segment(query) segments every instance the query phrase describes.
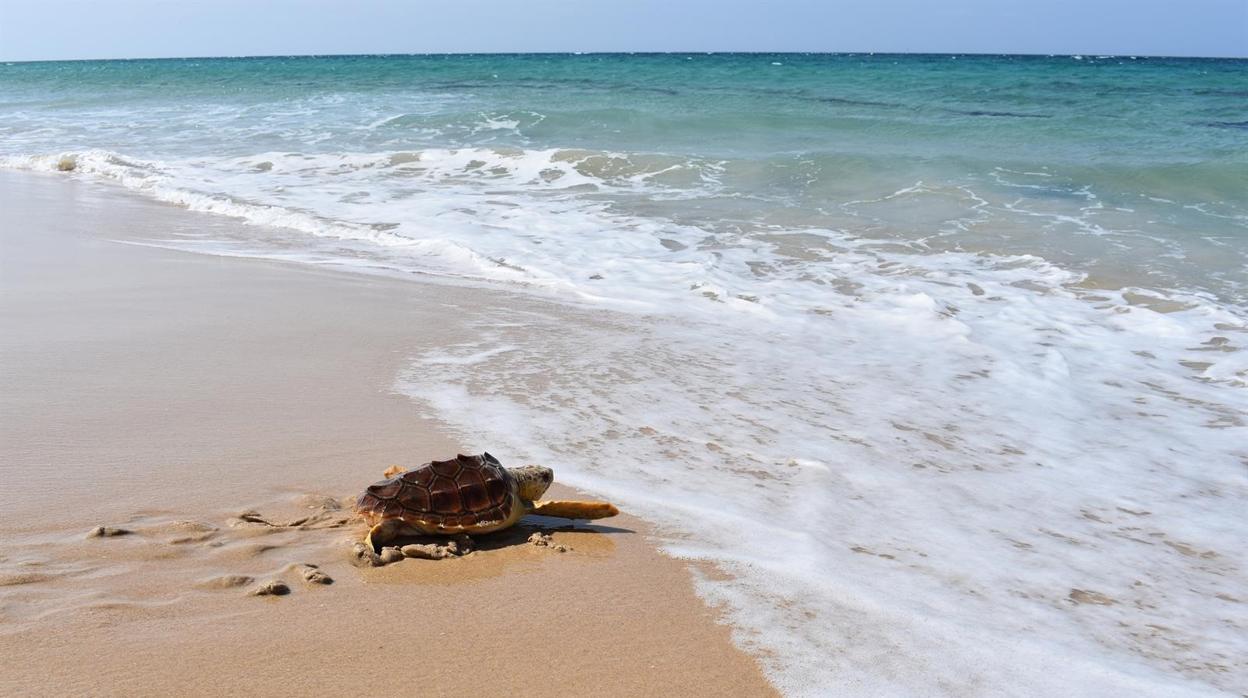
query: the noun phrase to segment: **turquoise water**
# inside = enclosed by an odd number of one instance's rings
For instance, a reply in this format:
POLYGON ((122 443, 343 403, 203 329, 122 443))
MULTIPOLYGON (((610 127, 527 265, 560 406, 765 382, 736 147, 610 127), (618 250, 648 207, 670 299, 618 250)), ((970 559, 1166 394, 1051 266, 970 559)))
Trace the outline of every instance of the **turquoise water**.
POLYGON ((486 308, 470 342, 414 355, 394 386, 457 433, 469 453, 487 449, 508 461, 556 463, 560 479, 597 492, 658 523, 672 553, 717 564, 730 578, 699 579, 701 593, 720 603, 777 685, 793 695, 1182 695, 1248 692, 1248 518, 1248 61, 1114 57, 668 54, 326 57, 41 63, 0 65, 0 165, 110 181, 162 201, 255 224, 147 239, 146 243, 210 254, 263 257, 533 293, 550 306, 486 308))
POLYGON ((440 148, 505 148, 582 150, 623 156, 584 163, 577 169, 616 182, 639 176, 683 203, 655 211, 647 191, 645 211, 712 228, 721 223, 836 228, 936 246, 1036 254, 1113 278, 1141 274, 1153 284, 1198 287, 1242 304, 1248 251, 1248 62, 1240 60, 1031 57, 810 55, 662 55, 405 56, 170 60, 11 64, 0 67, 0 152, 11 156, 99 149, 145 160, 224 159, 267 153, 387 153, 440 148), (888 196, 921 182, 926 194, 854 209, 845 203, 888 196), (986 206, 966 197, 968 190, 984 198, 986 206), (690 211, 691 197, 705 214, 690 211))

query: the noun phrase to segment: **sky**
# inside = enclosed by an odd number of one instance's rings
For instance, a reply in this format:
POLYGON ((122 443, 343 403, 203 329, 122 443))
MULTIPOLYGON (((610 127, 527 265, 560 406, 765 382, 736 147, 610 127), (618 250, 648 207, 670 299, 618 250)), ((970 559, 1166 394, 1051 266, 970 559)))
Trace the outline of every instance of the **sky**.
POLYGON ((1248 0, 0 0, 0 61, 149 57, 454 52, 769 51, 1097 54, 1228 56, 1248 57, 1248 0))

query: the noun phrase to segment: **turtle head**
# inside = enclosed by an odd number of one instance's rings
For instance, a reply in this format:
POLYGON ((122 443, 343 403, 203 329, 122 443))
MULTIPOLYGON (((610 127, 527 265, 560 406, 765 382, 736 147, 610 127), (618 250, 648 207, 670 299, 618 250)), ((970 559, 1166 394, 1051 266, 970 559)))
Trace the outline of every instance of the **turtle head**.
POLYGON ((551 468, 537 465, 528 465, 509 469, 518 482, 518 494, 522 499, 532 502, 539 500, 549 487, 553 481, 554 476, 551 468))

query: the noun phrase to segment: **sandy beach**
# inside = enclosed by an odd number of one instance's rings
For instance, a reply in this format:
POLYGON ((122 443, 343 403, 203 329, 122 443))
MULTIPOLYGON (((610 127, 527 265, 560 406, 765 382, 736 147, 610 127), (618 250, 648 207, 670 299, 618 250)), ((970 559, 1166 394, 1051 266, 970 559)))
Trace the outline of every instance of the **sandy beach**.
POLYGON ((755 661, 733 645, 730 628, 695 595, 689 569, 647 543, 648 524, 628 515, 563 531, 554 520, 532 520, 465 558, 357 569, 350 561, 350 543, 364 533, 360 524, 341 524, 355 495, 391 464, 410 466, 477 447, 455 439, 392 387, 411 350, 463 339, 462 319, 483 308, 535 302, 506 294, 264 261, 198 255, 125 243, 202 230, 207 236, 240 223, 146 200, 116 187, 53 175, 0 172, 0 583, 0 693, 7 695, 389 694, 618 695, 767 695, 773 693, 755 661), (250 524, 237 517, 250 510, 278 523, 313 517, 309 525, 291 528, 250 524), (276 578, 290 585, 289 596, 260 598, 249 591, 276 578), (525 543, 536 530, 550 530, 566 554, 525 543), (334 580, 329 586, 304 581, 308 564, 334 580), (87 537, 97 525, 126 529, 128 536, 87 537))

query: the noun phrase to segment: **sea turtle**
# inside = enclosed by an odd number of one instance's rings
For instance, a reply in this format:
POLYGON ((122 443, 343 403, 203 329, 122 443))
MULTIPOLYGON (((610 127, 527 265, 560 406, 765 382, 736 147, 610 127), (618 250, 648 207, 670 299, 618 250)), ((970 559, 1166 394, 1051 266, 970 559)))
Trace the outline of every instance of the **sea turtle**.
POLYGON ((374 553, 386 542, 403 535, 448 535, 489 533, 510 527, 527 514, 580 519, 599 519, 619 514, 616 507, 606 502, 538 501, 553 481, 553 470, 537 464, 508 469, 488 452, 475 456, 457 455, 455 459, 429 462, 406 472, 394 465, 385 472, 386 479, 369 486, 356 502, 356 511, 372 526, 365 541, 374 553))

